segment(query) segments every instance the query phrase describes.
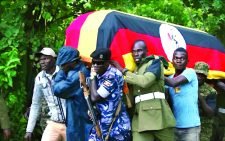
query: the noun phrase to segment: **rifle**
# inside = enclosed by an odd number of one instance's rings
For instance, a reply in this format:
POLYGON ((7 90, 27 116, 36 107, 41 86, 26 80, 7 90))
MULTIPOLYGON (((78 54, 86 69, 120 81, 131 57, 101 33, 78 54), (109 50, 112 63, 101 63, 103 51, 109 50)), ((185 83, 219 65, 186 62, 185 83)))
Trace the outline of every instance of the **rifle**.
POLYGON ((84 75, 81 71, 79 71, 79 75, 80 83, 81 87, 83 88, 85 100, 86 100, 90 113, 90 115, 91 117, 96 130, 96 132, 98 136, 99 137, 103 140, 101 141, 104 141, 104 139, 102 135, 101 130, 95 115, 92 104, 91 103, 89 96, 90 94, 88 87, 86 83, 86 79, 84 75))

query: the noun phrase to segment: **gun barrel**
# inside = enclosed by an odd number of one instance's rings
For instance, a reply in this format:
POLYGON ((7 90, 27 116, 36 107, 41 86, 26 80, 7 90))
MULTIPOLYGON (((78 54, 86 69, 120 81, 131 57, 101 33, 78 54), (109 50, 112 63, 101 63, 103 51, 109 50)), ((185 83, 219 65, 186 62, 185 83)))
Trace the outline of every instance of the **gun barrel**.
POLYGON ((91 104, 91 102, 88 96, 85 97, 88 107, 88 108, 90 112, 91 117, 94 125, 97 125, 98 124, 97 121, 93 108, 91 104))
POLYGON ((91 117, 96 130, 96 132, 98 136, 99 137, 100 137, 102 141, 104 141, 104 137, 102 135, 101 130, 99 125, 94 111, 93 108, 92 104, 89 97, 89 93, 88 86, 86 84, 86 79, 83 73, 80 71, 79 73, 80 83, 82 87, 84 92, 84 96, 88 106, 89 112, 90 110, 90 115, 91 117))

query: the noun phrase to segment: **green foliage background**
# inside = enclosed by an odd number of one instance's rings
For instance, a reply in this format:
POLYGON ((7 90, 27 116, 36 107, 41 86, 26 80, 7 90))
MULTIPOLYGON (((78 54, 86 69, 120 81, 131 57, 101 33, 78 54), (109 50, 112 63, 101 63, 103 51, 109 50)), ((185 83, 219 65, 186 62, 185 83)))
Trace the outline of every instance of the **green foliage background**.
POLYGON ((82 13, 94 10, 107 9, 114 9, 130 13, 161 20, 185 26, 202 30, 217 36, 225 44, 225 34, 222 32, 225 31, 225 3, 221 0, 149 0, 115 0, 111 1, 105 0, 35 0, 0 0, 0 50, 1 54, 0 59, 0 86, 1 94, 5 96, 10 112, 10 118, 12 123, 13 137, 14 141, 22 140, 25 133, 26 125, 26 121, 23 115, 29 102, 32 91, 32 82, 34 77, 38 71, 38 68, 34 54, 36 52, 45 46, 53 47, 56 51, 64 44, 65 36, 65 30, 72 20, 82 13))

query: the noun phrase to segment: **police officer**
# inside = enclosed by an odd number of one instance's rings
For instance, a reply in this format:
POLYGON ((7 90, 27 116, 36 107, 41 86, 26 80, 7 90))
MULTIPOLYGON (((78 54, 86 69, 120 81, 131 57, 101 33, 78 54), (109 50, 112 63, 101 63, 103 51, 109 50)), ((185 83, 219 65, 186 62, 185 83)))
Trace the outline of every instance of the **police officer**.
MULTIPOLYGON (((91 100, 95 102, 100 115, 99 121, 104 140, 115 141, 130 141, 131 138, 130 133, 131 130, 129 117, 122 100, 123 93, 122 92, 124 80, 121 72, 110 64, 111 52, 108 48, 104 48, 100 50, 96 50, 91 54, 92 60, 91 82, 90 84, 91 96, 91 100)), ((102 141, 97 137, 95 129, 93 129, 90 136, 89 141, 102 141)))
POLYGON ((196 62, 194 68, 197 75, 199 88, 199 95, 200 109, 201 107, 200 112, 202 112, 209 116, 213 116, 214 113, 213 108, 212 106, 212 108, 207 104, 206 99, 207 98, 214 97, 215 99, 217 91, 216 93, 216 91, 213 87, 206 83, 206 81, 209 69, 209 65, 207 63, 203 62, 196 62), (202 110, 204 111, 201 111, 202 110))
POLYGON ((164 79, 164 71, 163 64, 159 57, 155 56, 151 56, 147 57, 147 48, 145 42, 142 40, 137 40, 133 45, 132 52, 133 58, 137 66, 134 72, 129 71, 120 67, 119 65, 115 63, 118 69, 122 71, 122 72, 125 77, 125 81, 129 84, 131 84, 133 88, 131 92, 135 97, 135 111, 133 115, 132 124, 133 141, 152 141, 156 140, 163 141, 174 141, 174 135, 175 119, 169 106, 165 98, 164 79))

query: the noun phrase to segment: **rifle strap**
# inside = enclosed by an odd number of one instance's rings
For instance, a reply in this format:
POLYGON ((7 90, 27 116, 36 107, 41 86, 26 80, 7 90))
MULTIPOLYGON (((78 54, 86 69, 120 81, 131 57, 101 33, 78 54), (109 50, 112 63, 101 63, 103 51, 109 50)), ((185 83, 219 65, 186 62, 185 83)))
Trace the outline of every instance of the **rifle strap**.
POLYGON ((121 110, 122 102, 122 101, 121 99, 118 105, 115 113, 113 118, 109 129, 107 134, 105 138, 105 141, 108 141, 109 140, 109 136, 113 125, 116 120, 116 119, 119 114, 121 110))
MULTIPOLYGON (((60 111, 60 114, 61 112, 63 123, 64 121, 66 125, 67 124, 66 121, 66 117, 65 117, 62 105, 61 101, 59 97, 56 97, 57 101, 60 111)), ((48 81, 48 82, 50 86, 51 92, 54 100, 54 94, 52 83, 50 79, 46 76, 45 76, 48 81)), ((54 102, 55 102, 56 101, 54 101, 54 102)))

